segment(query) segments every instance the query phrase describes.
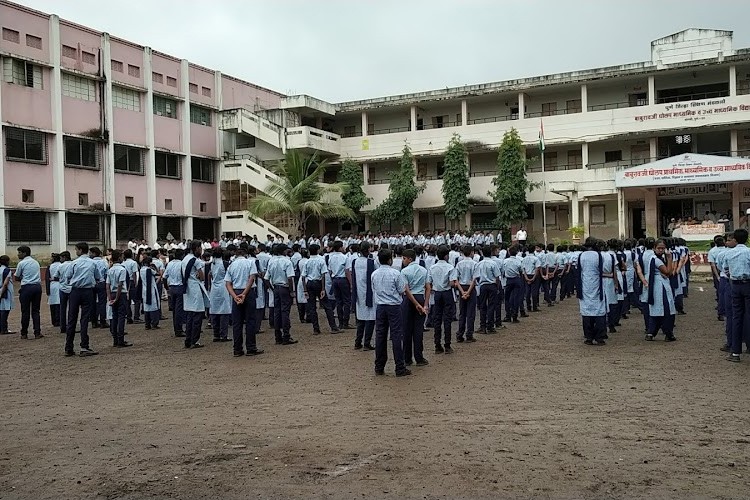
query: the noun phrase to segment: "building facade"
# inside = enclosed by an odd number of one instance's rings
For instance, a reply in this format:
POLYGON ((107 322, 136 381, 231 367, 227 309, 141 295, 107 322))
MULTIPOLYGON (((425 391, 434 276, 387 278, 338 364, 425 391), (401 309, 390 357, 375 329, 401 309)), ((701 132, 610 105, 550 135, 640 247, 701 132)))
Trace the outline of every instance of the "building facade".
MULTIPOLYGON (((349 157, 361 163, 371 210, 386 198, 390 170, 396 166, 405 143, 415 156, 417 180, 427 186, 415 203, 414 231, 450 229, 493 229, 494 210, 488 195, 496 169, 497 149, 505 132, 514 126, 527 146, 530 181, 546 186, 528 193, 528 229, 538 240, 544 231, 542 201, 546 201, 546 231, 550 238, 570 238, 570 226, 582 226, 586 234, 602 237, 659 235, 671 218, 713 212, 738 222, 750 202, 750 167, 743 158, 750 156, 750 49, 733 49, 731 32, 691 29, 652 42, 649 62, 333 104, 307 96, 287 96, 86 27, 0 0, 2 82, 0 92, 3 153, 0 157, 0 229, 5 235, 4 248, 27 242, 41 251, 58 251, 81 239, 111 247, 130 239, 207 238, 226 233, 285 235, 295 229, 288 219, 263 220, 247 216, 246 202, 265 188, 274 175, 269 166, 290 150, 317 153, 335 165, 321 182, 334 182, 339 161, 349 157), (463 221, 446 221, 441 192, 443 154, 453 134, 459 134, 468 148, 473 206, 463 221), (546 146, 544 175, 537 149, 537 138, 543 120, 546 146)), ((318 232, 351 231, 351 225, 343 221, 312 221, 318 232)))

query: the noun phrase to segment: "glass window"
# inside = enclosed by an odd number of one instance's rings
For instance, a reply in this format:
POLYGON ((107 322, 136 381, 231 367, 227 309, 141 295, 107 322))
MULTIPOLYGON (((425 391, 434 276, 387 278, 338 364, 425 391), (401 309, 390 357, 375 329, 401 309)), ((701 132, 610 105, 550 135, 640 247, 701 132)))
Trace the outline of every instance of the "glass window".
POLYGON ((175 178, 180 179, 179 158, 177 155, 157 151, 155 154, 155 176, 175 178))
POLYGON ((153 113, 159 116, 163 116, 176 119, 177 117, 176 108, 177 110, 177 101, 160 96, 154 96, 153 101, 153 113))
POLYGON ((62 87, 63 95, 89 101, 96 101, 96 85, 94 80, 89 79, 66 73, 62 73, 62 87))
POLYGON ((118 108, 136 111, 141 111, 140 93, 139 91, 117 86, 112 86, 112 92, 113 106, 118 108))
POLYGON ((214 182, 214 162, 207 159, 192 157, 191 160, 191 176, 192 180, 202 182, 214 182))
POLYGON ((14 128, 5 128, 6 144, 6 158, 10 160, 34 163, 47 163, 46 137, 44 133, 37 131, 14 128))
POLYGON ((141 149, 123 145, 115 144, 114 149, 115 162, 114 169, 121 172, 143 174, 143 155, 141 149))
POLYGON ((88 168, 98 168, 97 145, 94 141, 89 141, 81 139, 69 137, 65 137, 64 141, 65 163, 66 166, 88 168))
POLYGON ((202 107, 191 104, 190 107, 190 120, 192 123, 209 126, 211 125, 211 110, 207 108, 202 107))

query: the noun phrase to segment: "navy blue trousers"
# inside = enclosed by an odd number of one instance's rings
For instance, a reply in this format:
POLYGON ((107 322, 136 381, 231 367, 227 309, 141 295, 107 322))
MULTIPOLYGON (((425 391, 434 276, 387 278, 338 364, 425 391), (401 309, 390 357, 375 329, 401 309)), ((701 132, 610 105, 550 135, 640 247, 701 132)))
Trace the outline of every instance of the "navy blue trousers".
MULTIPOLYGON (((474 333, 474 329, 477 306, 477 293, 475 287, 470 294, 468 299, 465 300, 459 296, 459 312, 457 336, 458 338, 465 336, 472 337, 474 333)), ((465 287, 470 285, 461 285, 465 287)))
POLYGON ((434 330, 434 341, 436 346, 444 345, 451 346, 451 323, 455 314, 455 303, 452 289, 446 291, 438 291, 434 292, 435 297, 433 326, 434 330))
POLYGON ((185 311, 185 347, 190 347, 199 342, 202 323, 204 312, 202 311, 197 312, 193 311, 185 311))
POLYGON ((518 318, 519 306, 522 299, 521 295, 522 287, 522 277, 515 277, 513 278, 508 278, 506 283, 505 292, 506 318, 518 318))
POLYGON ((274 296, 274 329, 276 342, 281 342, 290 339, 290 328, 291 330, 290 314, 292 301, 290 288, 276 285, 273 290, 274 296))
POLYGON ((492 323, 497 327, 502 327, 502 308, 504 301, 504 290, 501 284, 497 288, 497 292, 495 295, 495 303, 493 306, 494 311, 494 315, 492 318, 492 323))
MULTIPOLYGON (((404 297, 401 306, 401 310, 403 334, 403 356, 406 361, 412 361, 412 359, 419 361, 424 360, 423 351, 423 346, 424 324, 425 316, 419 313, 408 298, 404 297)), ((414 297, 420 305, 424 306, 424 295, 415 293, 414 297)))
POLYGON ((105 282, 96 283, 95 290, 96 309, 92 319, 92 324, 106 324, 106 307, 107 303, 106 286, 105 282))
POLYGON ((40 311, 40 307, 42 292, 41 284, 29 284, 21 286, 19 294, 19 299, 21 310, 21 333, 25 335, 28 334, 30 319, 33 323, 34 335, 41 334, 40 311))
MULTIPOLYGON (((257 350, 256 337, 260 323, 256 320, 256 316, 262 316, 262 311, 256 308, 256 296, 257 290, 251 289, 242 304, 238 304, 233 301, 231 315, 233 335, 233 350, 237 353, 243 352, 243 336, 246 351, 252 351, 257 350)), ((237 295, 241 294, 245 290, 239 289, 234 289, 237 295)), ((214 336, 217 336, 216 324, 214 327, 214 336)))
POLYGON ((405 371, 404 345, 404 337, 402 321, 401 305, 377 305, 376 312, 375 341, 375 371, 383 371, 388 359, 387 345, 389 333, 391 340, 396 374, 405 371))
POLYGON ((68 312, 66 334, 66 343, 65 348, 66 352, 72 352, 75 336, 76 324, 78 321, 80 311, 80 347, 85 349, 89 348, 89 340, 88 331, 90 316, 93 306, 93 294, 91 288, 73 288, 69 294, 68 303, 68 312))
POLYGON ((67 328, 68 306, 69 298, 69 294, 64 292, 61 289, 60 294, 60 306, 59 304, 60 311, 59 316, 60 326, 60 330, 62 334, 66 334, 67 328))
POLYGON ((112 306, 112 318, 110 321, 110 332, 114 340, 123 339, 125 334, 126 310, 127 294, 121 293, 120 297, 112 306))
POLYGON ((175 333, 181 333, 185 324, 185 312, 183 308, 183 291, 184 289, 182 285, 169 285, 169 308, 172 312, 173 328, 175 333))
POLYGON ((351 291, 348 279, 346 278, 333 278, 333 291, 336 302, 337 314, 340 327, 348 326, 351 312, 351 291))
POLYGON ((584 336, 586 340, 603 340, 606 330, 606 316, 582 316, 583 328, 584 336))
MULTIPOLYGON (((539 307, 539 298, 541 282, 541 278, 537 276, 530 284, 524 281, 525 289, 526 306, 529 311, 533 310, 537 310, 539 307)), ((507 307, 506 308, 506 317, 508 316, 507 307)))
POLYGON ((486 283, 481 286, 479 300, 480 322, 480 331, 494 328, 495 322, 494 314, 496 310, 496 299, 498 291, 497 286, 493 283, 486 283))
POLYGON ((740 354, 743 341, 747 342, 750 337, 750 283, 742 283, 735 281, 731 285, 732 312, 731 345, 731 350, 733 354, 740 354))
POLYGON ((318 332, 320 331, 320 327, 317 309, 317 305, 318 299, 323 308, 329 324, 329 328, 333 330, 337 328, 332 308, 328 306, 329 298, 320 299, 320 295, 322 291, 323 283, 319 280, 315 281, 311 280, 307 280, 308 300, 306 306, 306 318, 308 322, 312 323, 313 331, 318 332))

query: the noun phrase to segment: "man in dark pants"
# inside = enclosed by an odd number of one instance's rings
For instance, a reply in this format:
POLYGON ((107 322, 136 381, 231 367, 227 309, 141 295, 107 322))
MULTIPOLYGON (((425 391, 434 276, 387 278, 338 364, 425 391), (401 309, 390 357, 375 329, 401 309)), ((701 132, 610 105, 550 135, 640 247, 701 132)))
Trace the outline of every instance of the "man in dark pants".
POLYGON ((15 276, 15 280, 20 282, 20 286, 19 299, 22 313, 21 318, 21 338, 25 339, 28 338, 28 331, 30 320, 33 321, 34 334, 35 338, 44 338, 41 332, 40 313, 40 306, 42 293, 41 280, 41 271, 39 263, 31 257, 31 249, 27 246, 21 246, 17 248, 19 263, 16 269, 15 276))
MULTIPOLYGON (((479 301, 480 313, 480 334, 489 334, 497 332, 494 327, 495 323, 494 314, 496 310, 497 293, 501 289, 500 280, 501 269, 497 262, 492 258, 492 248, 486 245, 483 249, 484 259, 477 266, 477 277, 480 287, 480 297, 479 301)), ((504 328, 499 317, 498 322, 500 328, 504 328)))
POLYGON ((74 356, 73 347, 79 312, 80 312, 80 356, 84 357, 99 354, 90 348, 88 330, 90 319, 90 315, 94 306, 94 296, 93 292, 97 282, 102 279, 100 268, 96 264, 89 256, 89 248, 86 242, 78 242, 75 247, 77 258, 72 263, 67 272, 68 276, 67 282, 71 288, 69 300, 69 312, 67 320, 67 325, 65 351, 65 356, 74 356))
POLYGON ((406 368, 404 358, 402 314, 402 296, 407 285, 401 273, 392 267, 392 255, 390 250, 381 250, 378 254, 380 267, 373 272, 371 278, 376 307, 375 346, 376 355, 375 360, 375 375, 383 375, 388 356, 387 351, 387 345, 389 333, 391 339, 395 368, 396 377, 411 375, 411 371, 406 368))
POLYGON ((457 276, 456 269, 448 262, 449 248, 442 244, 437 251, 438 262, 429 269, 428 280, 435 295, 434 333, 435 354, 444 353, 449 354, 453 352, 451 345, 451 323, 455 313, 455 304, 453 290, 457 285, 457 276), (446 334, 443 338, 443 328, 446 334))
POLYGON ((333 251, 328 257, 328 268, 332 279, 334 295, 336 299, 337 314, 339 322, 339 329, 352 329, 349 324, 351 309, 351 271, 347 267, 348 258, 341 251, 343 247, 343 242, 336 240, 333 245, 333 251))
POLYGON ((732 312, 731 341, 731 354, 727 359, 734 362, 739 362, 743 341, 747 344, 750 332, 750 249, 746 245, 748 238, 748 231, 744 229, 736 229, 734 235, 735 247, 727 251, 723 257, 728 273, 731 284, 731 308, 732 312))
POLYGON ((274 250, 275 258, 269 261, 266 277, 272 289, 274 296, 274 327, 276 344, 281 345, 289 345, 298 343, 291 336, 290 330, 291 328, 290 315, 292 300, 292 293, 294 289, 294 278, 295 274, 291 261, 285 254, 287 249, 286 245, 282 244, 276 246, 274 250))
POLYGON ((127 272, 122 263, 122 253, 118 250, 113 250, 111 256, 111 266, 107 272, 106 287, 105 291, 112 315, 110 323, 110 332, 113 338, 113 347, 120 348, 131 347, 133 344, 125 340, 125 328, 126 316, 125 301, 127 300, 126 279, 127 272))
POLYGON ((247 249, 246 245, 240 245, 236 252, 235 259, 228 267, 224 278, 226 288, 233 301, 232 306, 233 349, 235 358, 245 355, 243 348, 243 327, 245 331, 245 340, 246 354, 252 356, 261 354, 265 351, 257 349, 256 340, 256 328, 258 324, 255 320, 256 308, 256 287, 257 269, 255 262, 247 259, 247 249))
POLYGON ((106 289, 106 277, 109 269, 106 262, 102 257, 102 251, 97 247, 92 247, 89 252, 91 257, 98 269, 100 275, 103 277, 101 281, 97 281, 94 292, 96 307, 91 321, 93 328, 108 328, 106 317, 107 296, 106 289))
POLYGON ((423 354, 423 345, 424 323, 429 307, 430 286, 427 282, 428 271, 416 261, 416 252, 412 249, 407 249, 402 252, 403 264, 401 274, 406 284, 405 291, 401 306, 402 322, 404 333, 403 343, 405 364, 409 367, 415 360, 417 366, 425 366, 429 364, 423 354))
POLYGON ((184 337, 185 314, 183 307, 183 298, 184 290, 181 270, 184 253, 183 249, 175 249, 174 258, 167 264, 164 276, 166 280, 169 292, 169 310, 172 311, 173 327, 175 337, 184 337))
POLYGON ((190 246, 190 252, 181 262, 181 272, 183 279, 183 306, 185 313, 185 341, 184 345, 186 349, 193 349, 205 347, 199 342, 202 322, 205 313, 207 294, 203 285, 205 264, 201 258, 202 252, 202 242, 193 239, 190 246))
POLYGON ((458 299, 459 309, 457 339, 458 343, 464 342, 464 335, 469 342, 474 342, 474 329, 477 306, 476 274, 477 264, 473 258, 473 248, 469 245, 464 245, 462 251, 463 257, 456 264, 458 299))
POLYGON ((314 243, 309 246, 310 257, 301 270, 301 275, 307 299, 306 319, 313 325, 313 335, 321 334, 318 316, 317 307, 317 301, 320 300, 325 312, 332 334, 341 333, 335 322, 332 308, 326 307, 327 301, 325 282, 329 280, 327 266, 323 257, 319 255, 320 246, 314 243))

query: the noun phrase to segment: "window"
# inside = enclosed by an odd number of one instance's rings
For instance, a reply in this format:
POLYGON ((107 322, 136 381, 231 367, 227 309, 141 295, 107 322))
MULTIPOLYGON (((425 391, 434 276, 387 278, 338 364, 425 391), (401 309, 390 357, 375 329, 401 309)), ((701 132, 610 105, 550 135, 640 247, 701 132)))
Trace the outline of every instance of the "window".
POLYGON ((127 241, 134 239, 139 241, 145 237, 145 231, 144 218, 140 216, 126 215, 116 215, 115 219, 116 227, 116 237, 117 241, 127 241))
POLYGON ((80 168, 90 168, 99 169, 97 144, 95 142, 71 137, 64 137, 64 150, 65 156, 64 160, 65 166, 80 168))
POLYGON ((85 207, 89 206, 89 198, 88 193, 78 193, 78 202, 79 206, 81 206, 85 207))
POLYGON ((344 128, 344 132, 343 137, 354 137, 356 134, 355 130, 355 126, 345 126, 344 128))
POLYGON ((34 194, 35 194, 34 190, 32 190, 22 189, 22 203, 26 203, 33 204, 34 202, 34 194))
POLYGON ((177 82, 176 78, 168 76, 167 77, 167 84, 168 86, 176 88, 177 86, 177 82))
POLYGON ((190 107, 190 120, 192 123, 209 126, 211 125, 211 110, 209 109, 198 106, 191 104, 190 107))
POLYGON ((22 211, 6 211, 7 233, 7 240, 11 242, 32 243, 45 243, 49 241, 49 227, 47 213, 35 211, 24 210, 22 211))
POLYGON ((171 118, 177 118, 176 107, 177 109, 177 102, 171 99, 159 96, 153 96, 153 110, 154 114, 171 118))
POLYGON ((545 170, 553 171, 557 170, 558 162, 558 157, 557 152, 545 152, 544 155, 545 166, 545 170))
POLYGON ((245 134, 237 134, 236 145, 236 149, 243 149, 252 148, 256 147, 255 137, 245 134))
POLYGON ((172 199, 165 199, 165 210, 170 211, 174 210, 173 209, 172 199))
POLYGON ((62 52, 61 50, 62 57, 65 57, 76 60, 77 58, 78 53, 77 48, 65 45, 62 45, 62 52))
POLYGON ((2 28, 2 36, 3 40, 9 41, 15 43, 20 43, 20 34, 18 31, 7 28, 2 28))
POLYGON ((550 102, 548 103, 543 103, 542 106, 542 116, 551 116, 557 114, 557 102, 550 102))
POLYGON ((511 106, 510 109, 511 117, 512 121, 514 119, 518 119, 519 117, 519 107, 517 106, 511 106))
POLYGON ((622 152, 621 150, 618 150, 614 151, 606 151, 605 154, 605 162, 618 162, 622 160, 622 152))
POLYGON ((189 92, 192 93, 198 93, 198 85, 193 83, 189 83, 189 92))
POLYGON ((163 177, 180 178, 180 168, 179 170, 180 163, 178 155, 155 151, 155 170, 156 176, 163 177))
POLYGON ((138 66, 128 64, 128 75, 132 77, 139 78, 140 78, 140 67, 138 66))
POLYGON ((82 61, 87 64, 94 65, 96 64, 96 55, 92 53, 86 51, 82 51, 82 61))
POLYGON ((181 240, 182 238, 182 219, 178 217, 157 217, 157 239, 166 239, 168 234, 171 234, 174 239, 181 240))
POLYGON ((368 123, 367 132, 368 135, 374 135, 375 133, 375 127, 374 123, 368 123))
POLYGON ((207 211, 207 203, 205 202, 200 202, 199 205, 199 211, 203 213, 207 211))
POLYGON ((214 182, 214 162, 207 159, 192 157, 191 160, 191 177, 193 181, 210 182, 214 182))
POLYGON ((38 89, 42 89, 42 68, 29 62, 17 59, 7 58, 3 58, 3 80, 6 82, 38 89))
POLYGON ((137 111, 141 111, 141 105, 140 92, 127 88, 116 86, 112 86, 112 92, 113 106, 119 108, 137 111))
POLYGON ((94 80, 66 73, 62 73, 62 89, 63 95, 89 101, 96 101, 96 85, 94 80))
POLYGON ((6 159, 10 160, 34 163, 47 163, 46 137, 44 133, 37 131, 14 128, 5 128, 6 142, 6 159))
POLYGON ((572 151, 568 151, 568 162, 569 168, 581 168, 582 164, 582 151, 578 150, 574 150, 572 151))
POLYGON ((134 208, 134 197, 130 196, 126 196, 125 199, 125 207, 128 208, 134 208))
POLYGON ((629 104, 632 108, 632 106, 641 106, 648 105, 648 94, 644 92, 642 93, 634 93, 629 95, 629 104))
POLYGON ((114 71, 122 73, 124 71, 123 64, 122 62, 112 59, 111 62, 111 70, 114 71))
POLYGON ((433 116, 432 119, 433 128, 442 128, 447 125, 448 120, 448 116, 433 116))
POLYGON ((206 97, 211 97, 211 89, 207 87, 202 87, 202 95, 206 97))
POLYGON ((39 37, 33 35, 27 34, 26 37, 26 45, 29 47, 37 49, 42 49, 42 39, 39 37))
POLYGON ((592 225, 606 225, 606 205, 591 205, 590 210, 590 214, 591 218, 590 221, 592 225))
POLYGON ((444 175, 444 170, 445 170, 443 161, 438 161, 436 165, 437 179, 442 179, 444 175))
POLYGON ((163 75, 159 73, 155 72, 152 72, 152 81, 155 83, 163 83, 163 75))
POLYGON ((143 174, 143 151, 138 148, 115 144, 114 149, 114 153, 115 161, 114 170, 127 173, 132 173, 143 174))
POLYGON ((67 234, 68 242, 88 241, 89 242, 99 242, 103 241, 102 236, 102 219, 100 215, 89 214, 67 213, 67 234))
POLYGON ((566 113, 569 114, 574 113, 578 113, 582 112, 582 103, 581 99, 576 99, 572 100, 566 100, 566 113))

